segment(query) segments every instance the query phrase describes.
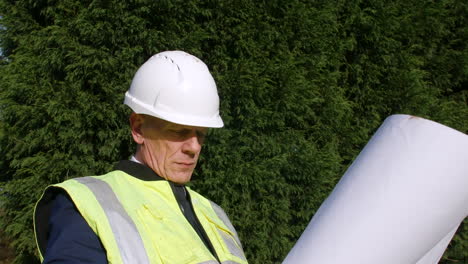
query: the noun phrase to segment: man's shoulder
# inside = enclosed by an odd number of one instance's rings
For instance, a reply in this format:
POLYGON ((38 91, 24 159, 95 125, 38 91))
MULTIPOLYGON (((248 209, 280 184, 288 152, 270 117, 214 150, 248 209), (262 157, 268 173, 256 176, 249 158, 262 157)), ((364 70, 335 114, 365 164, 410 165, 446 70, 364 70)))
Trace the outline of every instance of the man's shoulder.
POLYGON ((55 186, 59 187, 62 185, 76 184, 76 182, 83 183, 88 183, 100 181, 108 181, 121 176, 127 176, 128 174, 122 171, 118 170, 113 170, 103 174, 99 175, 95 175, 81 176, 67 179, 60 183, 55 184, 51 186, 55 186))
POLYGON ((216 211, 222 211, 224 214, 224 211, 220 205, 206 197, 194 190, 190 188, 186 188, 188 189, 191 196, 193 202, 204 203, 202 204, 208 205, 214 209, 216 211))

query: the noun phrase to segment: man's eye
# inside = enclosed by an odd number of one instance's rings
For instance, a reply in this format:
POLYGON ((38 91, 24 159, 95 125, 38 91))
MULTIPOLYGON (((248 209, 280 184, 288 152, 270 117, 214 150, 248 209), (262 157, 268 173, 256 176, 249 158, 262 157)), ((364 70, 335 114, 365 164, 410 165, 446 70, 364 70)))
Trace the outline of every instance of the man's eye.
POLYGON ((180 135, 181 136, 186 134, 187 132, 184 130, 173 130, 171 131, 173 134, 180 135))
POLYGON ((198 131, 196 133, 199 138, 205 138, 206 137, 206 133, 198 131))

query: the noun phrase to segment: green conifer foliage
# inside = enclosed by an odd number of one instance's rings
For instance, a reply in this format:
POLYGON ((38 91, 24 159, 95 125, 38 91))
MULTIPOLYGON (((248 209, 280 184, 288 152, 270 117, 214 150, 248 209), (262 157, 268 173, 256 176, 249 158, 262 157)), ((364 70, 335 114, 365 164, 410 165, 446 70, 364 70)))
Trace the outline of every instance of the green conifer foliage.
MULTIPOLYGON (((226 209, 237 229, 250 263, 280 263, 294 244, 315 212, 370 137, 387 116, 398 113, 418 115, 450 126, 463 132, 468 133, 468 56, 467 3, 455 0, 427 1, 368 1, 352 0, 324 1, 276 0, 205 1, 199 0, 172 1, 60 0, 52 1, 0 0, 0 45, 2 52, 0 67, 0 205, 4 212, 0 225, 12 240, 16 253, 16 263, 32 263, 37 260, 32 227, 32 211, 45 186, 78 176, 101 174, 111 169, 114 162, 127 158, 134 150, 127 123, 129 111, 121 102, 136 69, 153 54, 166 50, 182 49, 199 57, 209 66, 218 85, 224 128, 211 130, 191 186, 226 209)), ((441 263, 468 258, 468 234, 466 221, 453 240, 441 263)))

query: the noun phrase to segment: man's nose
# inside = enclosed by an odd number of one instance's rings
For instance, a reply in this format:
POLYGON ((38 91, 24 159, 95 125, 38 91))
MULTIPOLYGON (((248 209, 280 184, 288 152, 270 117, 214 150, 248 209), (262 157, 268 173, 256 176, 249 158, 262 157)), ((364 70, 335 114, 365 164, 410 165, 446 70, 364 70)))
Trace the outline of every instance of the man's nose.
POLYGON ((198 153, 201 149, 201 144, 198 137, 196 133, 192 133, 185 141, 183 145, 182 151, 186 154, 191 155, 192 157, 198 153))

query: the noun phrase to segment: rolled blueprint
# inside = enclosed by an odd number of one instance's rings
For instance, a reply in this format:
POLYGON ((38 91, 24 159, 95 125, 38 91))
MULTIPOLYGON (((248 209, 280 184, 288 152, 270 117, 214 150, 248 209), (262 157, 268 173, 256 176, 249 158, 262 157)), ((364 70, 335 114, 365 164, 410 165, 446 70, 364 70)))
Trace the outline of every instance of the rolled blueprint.
POLYGON ((468 214, 468 135, 429 120, 407 115, 394 115, 387 118, 349 168, 329 196, 320 207, 299 239, 282 264, 318 263, 323 264, 434 264, 438 262, 459 225, 468 214))

